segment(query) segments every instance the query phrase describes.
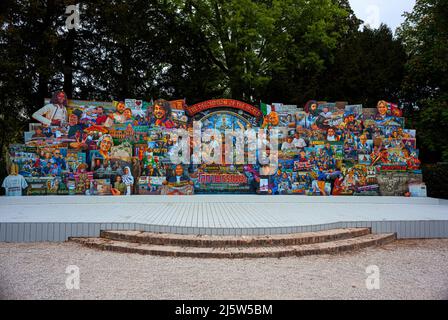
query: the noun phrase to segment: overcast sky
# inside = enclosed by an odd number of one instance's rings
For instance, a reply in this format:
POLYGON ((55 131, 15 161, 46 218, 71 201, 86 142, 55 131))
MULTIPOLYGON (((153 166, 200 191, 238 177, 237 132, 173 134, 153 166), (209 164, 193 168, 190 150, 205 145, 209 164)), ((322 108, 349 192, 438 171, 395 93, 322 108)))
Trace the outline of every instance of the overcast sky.
POLYGON ((377 28, 381 23, 385 23, 395 32, 396 28, 405 20, 401 15, 405 12, 411 12, 415 4, 415 0, 349 0, 352 8, 358 18, 362 19, 366 23, 370 24, 371 27, 377 28))

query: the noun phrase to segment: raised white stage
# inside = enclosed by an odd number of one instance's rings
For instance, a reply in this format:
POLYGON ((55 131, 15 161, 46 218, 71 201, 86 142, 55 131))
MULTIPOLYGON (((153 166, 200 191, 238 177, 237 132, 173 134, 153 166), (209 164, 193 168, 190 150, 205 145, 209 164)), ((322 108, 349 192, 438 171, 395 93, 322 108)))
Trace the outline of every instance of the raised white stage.
POLYGON ((273 196, 240 195, 196 195, 192 196, 133 196, 129 197, 97 196, 62 196, 0 197, 0 241, 17 242, 56 241, 65 241, 68 237, 99 236, 100 230, 134 230, 188 234, 207 234, 211 235, 278 234, 305 232, 348 227, 371 227, 373 233, 383 233, 396 232, 399 238, 448 238, 448 201, 430 198, 374 197, 339 197, 273 196))

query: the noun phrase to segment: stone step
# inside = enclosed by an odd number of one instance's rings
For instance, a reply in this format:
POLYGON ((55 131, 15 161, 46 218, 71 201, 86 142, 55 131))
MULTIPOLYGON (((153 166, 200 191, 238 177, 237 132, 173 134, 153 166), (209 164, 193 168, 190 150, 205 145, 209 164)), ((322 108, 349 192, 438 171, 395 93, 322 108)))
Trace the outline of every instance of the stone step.
POLYGON ((179 257, 212 258, 258 258, 273 257, 277 258, 291 256, 300 256, 324 254, 334 254, 362 249, 367 247, 381 245, 394 241, 396 238, 396 234, 370 234, 362 236, 334 241, 309 244, 284 246, 244 247, 213 247, 209 248, 201 247, 188 247, 165 245, 161 245, 145 244, 113 240, 102 238, 70 238, 69 240, 83 245, 87 247, 111 251, 127 253, 136 253, 148 255, 153 255, 179 257))
POLYGON ((244 246, 248 247, 271 246, 284 246, 308 244, 326 242, 345 239, 367 235, 371 232, 369 228, 346 228, 344 229, 336 229, 314 232, 291 234, 260 236, 220 236, 198 235, 185 235, 173 234, 155 233, 136 231, 101 231, 100 237, 111 240, 123 241, 146 244, 178 246, 195 247, 239 247, 244 246))

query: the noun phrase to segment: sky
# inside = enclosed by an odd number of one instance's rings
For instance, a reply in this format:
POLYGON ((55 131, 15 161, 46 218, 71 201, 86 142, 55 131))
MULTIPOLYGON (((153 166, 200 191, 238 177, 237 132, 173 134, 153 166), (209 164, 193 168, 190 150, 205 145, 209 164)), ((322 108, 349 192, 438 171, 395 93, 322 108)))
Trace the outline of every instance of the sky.
POLYGON ((404 21, 404 17, 401 16, 405 12, 411 12, 415 4, 415 0, 349 0, 351 6, 357 17, 374 28, 378 28, 381 23, 387 24, 395 33, 396 28, 404 21))

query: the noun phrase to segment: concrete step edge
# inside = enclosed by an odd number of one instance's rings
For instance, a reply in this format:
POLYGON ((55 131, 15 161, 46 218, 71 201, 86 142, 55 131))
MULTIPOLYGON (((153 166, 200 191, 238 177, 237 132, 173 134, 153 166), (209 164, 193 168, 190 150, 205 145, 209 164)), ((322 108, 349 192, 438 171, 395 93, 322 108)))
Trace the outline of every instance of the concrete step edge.
POLYGON ((256 258, 273 257, 277 258, 291 256, 300 256, 324 254, 336 254, 344 252, 354 251, 373 246, 383 245, 392 242, 396 239, 396 234, 392 233, 388 234, 370 234, 365 236, 323 243, 291 246, 271 247, 213 248, 184 247, 152 245, 124 242, 99 238, 70 238, 69 240, 73 242, 79 243, 87 247, 103 250, 126 253, 136 253, 140 254, 179 257, 212 258, 256 258))
POLYGON ((137 243, 159 245, 183 246, 192 247, 235 247, 248 246, 252 247, 267 246, 277 246, 300 245, 333 241, 363 236, 371 233, 370 228, 342 228, 338 229, 333 229, 322 231, 291 234, 260 236, 230 236, 184 235, 135 231, 102 230, 99 237, 111 240, 122 241, 137 243))

